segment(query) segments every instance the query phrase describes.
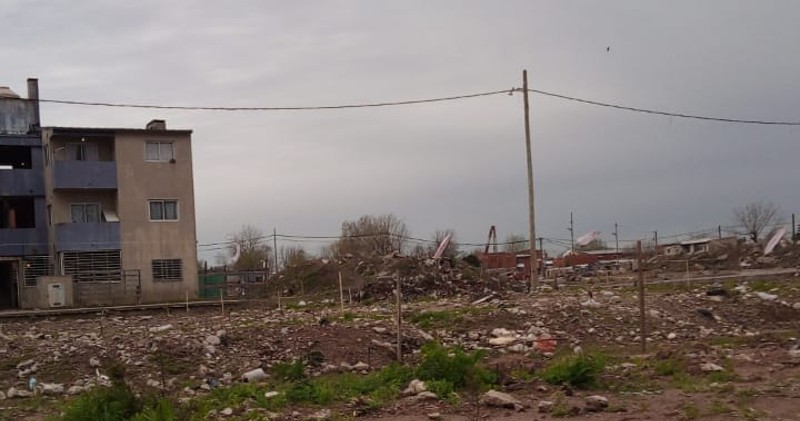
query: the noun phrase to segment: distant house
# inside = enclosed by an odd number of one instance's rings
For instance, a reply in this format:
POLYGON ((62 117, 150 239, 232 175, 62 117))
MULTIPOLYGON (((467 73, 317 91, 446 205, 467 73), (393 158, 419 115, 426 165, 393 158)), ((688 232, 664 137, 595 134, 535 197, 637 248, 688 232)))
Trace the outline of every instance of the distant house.
MULTIPOLYGON (((488 270, 505 269, 519 271, 523 278, 527 278, 527 276, 530 272, 530 249, 520 251, 516 253, 506 252, 500 252, 484 253, 479 256, 482 268, 488 270)), ((537 263, 540 268, 543 263, 542 255, 542 250, 536 250, 537 263)))

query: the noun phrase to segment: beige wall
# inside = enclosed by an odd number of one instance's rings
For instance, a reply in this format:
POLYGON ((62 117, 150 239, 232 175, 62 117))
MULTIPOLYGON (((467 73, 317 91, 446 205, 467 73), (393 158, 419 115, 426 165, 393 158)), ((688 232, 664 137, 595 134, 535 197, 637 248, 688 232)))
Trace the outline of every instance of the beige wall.
POLYGON ((64 307, 70 307, 74 305, 73 296, 74 296, 72 276, 49 276, 38 278, 37 287, 25 287, 20 282, 20 307, 26 309, 45 309, 49 308, 49 298, 48 294, 49 284, 61 283, 64 290, 64 307))
POLYGON ((190 299, 198 296, 198 283, 194 199, 190 135, 158 131, 117 132, 115 149, 118 175, 118 212, 120 219, 123 269, 140 269, 142 278, 142 302, 182 300, 188 291, 190 299), (183 267, 183 281, 153 281, 151 265, 153 259, 181 259, 183 267), (178 221, 167 221, 153 222, 149 220, 149 199, 173 199, 178 201, 178 221), (152 140, 173 142, 175 162, 145 162, 145 143, 152 140))

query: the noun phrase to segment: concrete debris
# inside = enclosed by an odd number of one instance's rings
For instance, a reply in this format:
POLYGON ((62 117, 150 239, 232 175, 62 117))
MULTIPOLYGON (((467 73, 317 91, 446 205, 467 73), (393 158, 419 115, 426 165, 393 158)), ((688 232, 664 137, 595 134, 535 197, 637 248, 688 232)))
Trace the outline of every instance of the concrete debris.
POLYGON ((517 409, 518 411, 524 409, 522 403, 516 398, 508 394, 494 390, 490 390, 481 396, 480 402, 486 406, 517 409))
POLYGON ((331 410, 326 408, 327 409, 322 409, 314 413, 309 416, 309 419, 316 420, 327 420, 331 418, 331 410))
POLYGON ((261 368, 257 368, 244 373, 242 376, 242 379, 248 382, 253 383, 259 382, 264 380, 268 378, 267 373, 261 368))
POLYGON ((609 407, 609 402, 607 398, 599 395, 593 395, 585 398, 585 408, 587 412, 599 412, 604 410, 609 407))
POLYGON ((775 301, 778 297, 777 295, 764 292, 756 292, 755 295, 759 297, 761 299, 765 301, 775 301))
POLYGON ((95 368, 101 367, 101 362, 99 359, 95 357, 91 357, 89 360, 89 363, 90 367, 95 368))
POLYGON ((424 382, 417 379, 415 379, 410 382, 409 386, 401 393, 405 396, 410 396, 417 395, 427 390, 427 388, 424 382))
POLYGON ((62 395, 65 389, 63 384, 47 383, 43 383, 39 386, 41 395, 50 396, 55 396, 62 395))
POLYGON ((173 328, 173 324, 168 324, 164 325, 152 327, 148 330, 152 333, 161 333, 169 330, 173 328))
POLYGON ((705 372, 717 372, 724 371, 724 368, 716 364, 712 363, 705 363, 700 366, 701 370, 705 372))
POLYGON ((537 406, 540 413, 550 413, 555 405, 553 401, 543 400, 539 402, 537 406))

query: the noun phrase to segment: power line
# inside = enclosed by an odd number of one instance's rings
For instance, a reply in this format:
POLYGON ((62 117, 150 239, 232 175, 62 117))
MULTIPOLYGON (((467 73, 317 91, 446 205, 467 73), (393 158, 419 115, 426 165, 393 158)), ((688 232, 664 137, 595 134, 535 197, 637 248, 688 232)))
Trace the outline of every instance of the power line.
MULTIPOLYGON (((529 92, 538 94, 586 104, 628 111, 658 115, 665 116, 692 119, 728 123, 764 125, 787 126, 800 126, 800 122, 760 120, 742 119, 715 117, 670 112, 650 109, 640 108, 609 103, 586 99, 534 89, 528 89, 529 92)), ((514 88, 513 91, 522 91, 518 88, 514 88)))
MULTIPOLYGON (((513 93, 522 91, 522 88, 512 88, 508 90, 500 90, 444 97, 371 103, 318 106, 233 107, 217 106, 178 106, 147 104, 139 104, 48 99, 38 99, 39 102, 66 105, 93 106, 150 109, 182 110, 191 111, 314 111, 348 109, 370 108, 443 102, 513 93)), ((641 113, 672 117, 724 123, 763 125, 782 126, 800 126, 800 121, 786 121, 746 119, 706 116, 628 106, 588 99, 536 89, 527 89, 532 93, 590 105, 641 113)))
POLYGON ((134 108, 156 109, 202 111, 304 111, 350 109, 382 107, 421 104, 451 101, 504 94, 510 93, 510 90, 495 91, 434 98, 384 102, 372 103, 319 106, 298 106, 290 107, 286 106, 276 107, 233 107, 211 106, 174 106, 147 104, 137 104, 79 101, 67 100, 39 99, 38 102, 68 105, 95 106, 111 107, 134 108))

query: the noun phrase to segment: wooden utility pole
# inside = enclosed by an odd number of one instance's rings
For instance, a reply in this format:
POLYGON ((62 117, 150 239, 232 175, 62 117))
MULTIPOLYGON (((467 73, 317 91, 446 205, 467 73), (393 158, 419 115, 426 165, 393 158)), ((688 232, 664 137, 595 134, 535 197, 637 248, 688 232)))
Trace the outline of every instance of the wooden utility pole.
POLYGON ((795 245, 796 245, 796 239, 797 235, 795 218, 795 214, 793 212, 792 215, 792 244, 795 245))
POLYGON ((571 245, 570 250, 573 255, 574 253, 574 247, 575 243, 574 238, 574 226, 573 213, 571 210, 570 215, 570 226, 568 229, 570 232, 570 237, 571 245))
POLYGON ((529 97, 527 75, 527 70, 523 70, 523 87, 524 109, 524 116, 527 165, 529 210, 529 240, 531 260, 530 264, 529 283, 529 292, 533 294, 538 281, 537 276, 537 267, 536 246, 535 242, 536 238, 535 223, 534 190, 534 182, 530 128, 529 97))
POLYGON ((539 243, 539 250, 542 255, 542 264, 540 268, 540 273, 542 278, 546 278, 546 272, 545 255, 543 247, 543 237, 538 237, 539 243))
POLYGON ((397 350, 396 350, 398 362, 402 362, 402 334, 401 330, 402 326, 402 314, 401 281, 401 277, 398 275, 396 275, 396 296, 397 338, 397 350))
POLYGON ((339 284, 340 296, 340 311, 343 315, 344 313, 344 305, 343 292, 343 288, 342 275, 341 270, 339 270, 338 275, 339 284))
POLYGON ((645 310, 644 281, 642 250, 641 240, 638 240, 636 245, 637 253, 638 285, 639 283, 639 302, 640 322, 640 326, 641 348, 643 353, 646 352, 646 337, 647 333, 646 328, 645 310))
POLYGON ((658 254, 658 232, 656 229, 654 232, 654 255, 657 256, 658 254))
POLYGON ((615 250, 616 263, 618 267, 619 265, 619 241, 618 224, 614 222, 614 231, 613 235, 615 236, 615 245, 616 243, 615 250))
POLYGON ((273 240, 274 262, 274 273, 277 277, 278 271, 278 258, 277 241, 277 237, 276 228, 274 228, 273 231, 273 240))

